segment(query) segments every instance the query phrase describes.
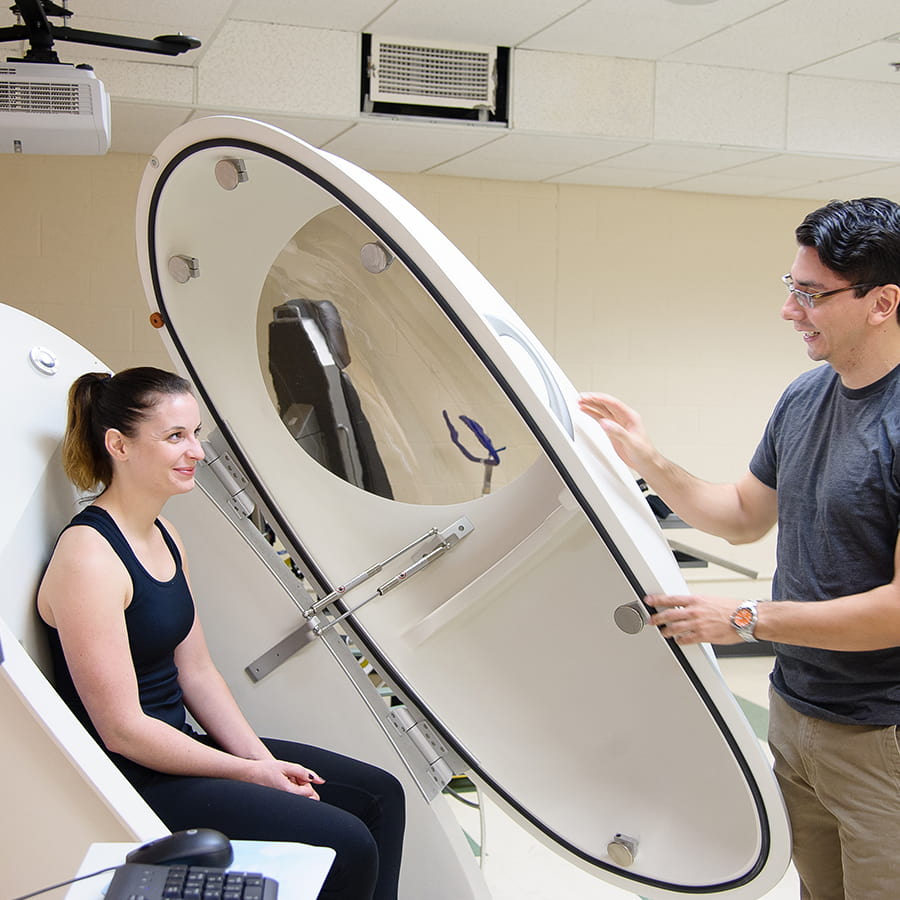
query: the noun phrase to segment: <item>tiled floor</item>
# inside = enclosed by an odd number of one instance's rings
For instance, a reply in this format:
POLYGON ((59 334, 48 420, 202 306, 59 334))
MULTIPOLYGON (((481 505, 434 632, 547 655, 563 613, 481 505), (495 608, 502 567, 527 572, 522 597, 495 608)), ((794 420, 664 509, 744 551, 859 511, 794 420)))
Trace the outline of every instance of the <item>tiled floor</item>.
MULTIPOLYGON (((494 900, 629 900, 639 896, 608 885, 562 860, 529 835, 489 800, 483 798, 481 811, 451 800, 452 807, 474 847, 480 846, 483 872, 494 900)), ((767 717, 767 689, 771 657, 731 657, 720 660, 720 666, 727 683, 739 701, 768 755, 764 740, 767 717)), ((765 895, 767 900, 795 900, 800 895, 796 875, 791 867, 777 887, 765 895)))

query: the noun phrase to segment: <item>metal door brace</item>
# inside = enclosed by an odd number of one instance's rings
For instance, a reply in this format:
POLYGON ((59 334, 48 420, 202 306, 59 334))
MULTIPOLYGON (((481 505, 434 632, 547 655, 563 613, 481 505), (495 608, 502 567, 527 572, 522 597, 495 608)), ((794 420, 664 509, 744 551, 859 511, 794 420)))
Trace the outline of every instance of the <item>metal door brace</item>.
POLYGON ((430 538, 435 537, 440 539, 438 545, 376 589, 373 594, 338 617, 323 625, 316 626, 312 630, 316 635, 320 635, 360 609, 371 601, 385 594, 428 566, 451 549, 462 539, 474 530, 474 526, 467 517, 462 517, 450 526, 440 531, 434 527, 398 552, 354 577, 306 610, 303 616, 310 618, 323 608, 381 571, 386 565, 430 538))

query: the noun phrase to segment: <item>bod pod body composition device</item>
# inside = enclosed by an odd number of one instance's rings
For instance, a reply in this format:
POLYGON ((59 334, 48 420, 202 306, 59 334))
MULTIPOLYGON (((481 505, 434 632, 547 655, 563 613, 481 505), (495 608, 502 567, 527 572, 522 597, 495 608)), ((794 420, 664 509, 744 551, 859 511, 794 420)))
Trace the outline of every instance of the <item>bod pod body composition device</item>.
MULTIPOLYGON (((324 646, 365 697, 371 695, 351 651, 376 669, 390 693, 367 704, 424 798, 434 798, 454 772, 465 772, 553 850, 602 879, 646 897, 715 896, 758 898, 781 878, 789 858, 787 820, 768 763, 705 647, 680 648, 647 625, 646 593, 686 593, 677 565, 632 477, 597 426, 577 411, 576 391, 518 316, 433 225, 380 180, 277 129, 244 119, 211 116, 179 128, 162 143, 146 168, 137 205, 138 256, 150 305, 176 364, 195 383, 211 427, 204 487, 263 562, 283 554, 273 570, 293 609, 272 622, 250 599, 218 588, 210 640, 241 661, 230 680, 244 708, 274 729, 305 686, 289 675, 324 646), (240 644, 249 628, 256 642, 240 644)), ((230 559, 190 547, 197 595, 207 594, 202 579, 227 573, 230 559)), ((332 736, 346 741, 355 723, 337 721, 332 736)))

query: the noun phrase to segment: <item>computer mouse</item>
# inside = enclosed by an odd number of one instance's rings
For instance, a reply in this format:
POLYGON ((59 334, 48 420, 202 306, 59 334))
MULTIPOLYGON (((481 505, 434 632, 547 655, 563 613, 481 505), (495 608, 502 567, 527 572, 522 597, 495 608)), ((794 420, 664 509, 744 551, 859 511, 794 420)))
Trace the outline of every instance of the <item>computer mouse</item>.
POLYGON ((220 868, 226 868, 233 862, 233 850, 230 840, 219 831, 206 828, 193 828, 168 835, 145 844, 133 850, 126 855, 126 862, 153 865, 182 864, 220 868))

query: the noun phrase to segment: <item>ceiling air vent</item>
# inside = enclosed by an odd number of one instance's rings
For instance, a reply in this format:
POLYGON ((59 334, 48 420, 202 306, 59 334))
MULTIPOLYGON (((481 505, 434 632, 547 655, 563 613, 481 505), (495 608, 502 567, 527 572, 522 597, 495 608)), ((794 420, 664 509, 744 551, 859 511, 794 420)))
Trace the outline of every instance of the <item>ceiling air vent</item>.
POLYGON ((363 111, 416 116, 436 116, 452 118, 470 118, 482 121, 505 121, 508 48, 488 47, 395 39, 367 35, 364 44, 364 71, 366 75, 363 94, 363 111))

